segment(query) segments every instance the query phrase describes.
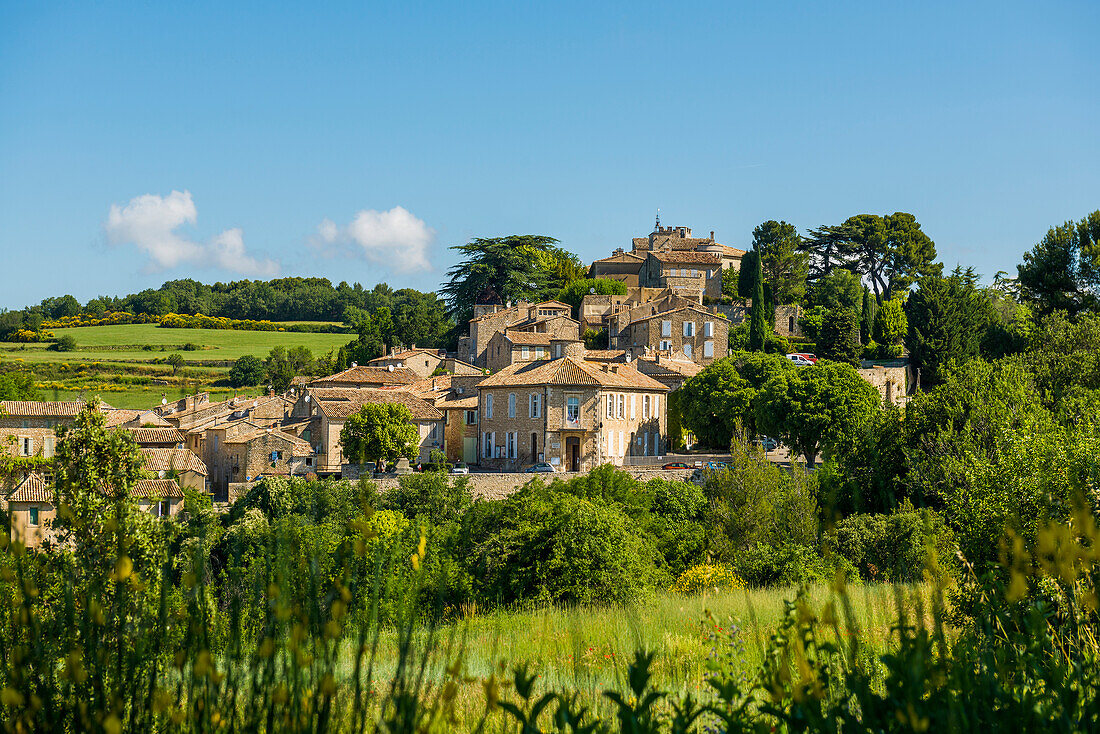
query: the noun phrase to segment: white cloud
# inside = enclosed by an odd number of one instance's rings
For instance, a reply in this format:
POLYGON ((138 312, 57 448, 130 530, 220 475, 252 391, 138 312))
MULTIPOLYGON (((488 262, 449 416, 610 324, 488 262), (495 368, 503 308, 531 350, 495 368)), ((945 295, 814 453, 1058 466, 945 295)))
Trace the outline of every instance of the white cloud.
POLYGON ((326 254, 334 254, 334 247, 349 246, 351 250, 371 261, 388 267, 396 272, 405 273, 430 270, 429 249, 436 233, 422 221, 400 205, 386 211, 360 210, 346 228, 341 228, 329 219, 322 220, 312 244, 326 254))
POLYGON ((270 276, 279 272, 279 264, 271 259, 260 259, 247 254, 241 229, 236 228, 223 231, 208 243, 195 242, 175 231, 183 225, 194 225, 197 220, 197 211, 189 191, 173 191, 167 196, 148 194, 133 198, 126 206, 112 205, 105 225, 108 241, 113 244, 132 244, 149 256, 149 270, 161 270, 187 264, 218 267, 238 273, 253 276, 270 276))

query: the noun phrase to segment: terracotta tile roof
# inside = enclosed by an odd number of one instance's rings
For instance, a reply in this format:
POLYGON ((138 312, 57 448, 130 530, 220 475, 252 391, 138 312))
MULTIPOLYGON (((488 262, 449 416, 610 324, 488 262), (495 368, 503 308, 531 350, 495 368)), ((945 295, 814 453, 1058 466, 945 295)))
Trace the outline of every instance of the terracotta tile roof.
POLYGON ((149 471, 155 472, 164 471, 176 471, 180 472, 191 471, 203 475, 207 475, 207 468, 205 464, 197 455, 185 448, 158 448, 144 447, 139 449, 145 458, 145 468, 149 471))
POLYGON ((266 436, 271 436, 281 439, 294 446, 293 454, 303 456, 314 453, 309 443, 299 437, 277 429, 256 428, 257 429, 236 435, 225 440, 225 444, 246 444, 266 436))
POLYGON ((457 396, 449 393, 446 397, 436 400, 435 407, 440 410, 473 410, 478 408, 478 399, 477 395, 463 396, 457 396))
POLYGON ((653 257, 662 262, 677 263, 718 265, 721 263, 721 258, 717 253, 699 252, 692 250, 676 250, 670 251, 655 252, 651 253, 653 257))
POLYGON ((748 251, 735 247, 722 245, 724 254, 731 256, 740 257, 745 255, 748 251))
POLYGON ((128 428, 127 431, 139 445, 152 444, 177 444, 184 443, 186 439, 183 433, 175 428, 169 427, 165 428, 160 427, 156 428, 128 428))
POLYGON ((170 427, 170 424, 158 415, 151 409, 142 410, 120 409, 113 408, 102 410, 106 417, 106 426, 110 428, 116 427, 139 419, 142 424, 150 424, 160 427, 170 427))
POLYGON ((130 492, 130 497, 141 498, 178 499, 184 498, 184 493, 175 479, 144 479, 137 482, 130 492))
POLYGON ((592 361, 614 361, 625 357, 625 350, 619 350, 607 349, 605 350, 586 350, 584 354, 584 359, 592 361))
POLYGON ((558 385, 586 386, 665 391, 667 387, 627 364, 617 365, 614 371, 605 371, 598 365, 567 357, 551 361, 513 364, 488 377, 479 384, 479 388, 514 386, 558 385))
POLYGON ((509 331, 503 332, 503 336, 516 345, 524 345, 549 346, 552 336, 547 333, 513 331, 509 331))
MULTIPOLYGON (((615 254, 609 257, 594 260, 593 263, 614 262, 621 262, 636 261, 640 264, 645 258, 642 256, 626 252, 615 254)), ((648 242, 647 238, 642 238, 642 239, 648 246, 648 242)))
POLYGON ((685 377, 691 377, 702 371, 703 365, 687 360, 675 360, 663 358, 657 359, 640 357, 634 363, 642 373, 652 376, 668 376, 675 375, 685 377))
POLYGON ((445 356, 440 354, 440 350, 424 348, 418 348, 414 349, 409 349, 394 353, 370 360, 367 365, 379 364, 393 360, 405 360, 423 354, 427 354, 436 358, 445 358, 445 356))
POLYGON ((375 384, 383 386, 412 384, 422 378, 409 368, 395 368, 391 370, 385 367, 356 366, 330 376, 316 379, 309 384, 313 385, 324 386, 336 386, 342 384, 352 385, 361 384, 375 384))
POLYGON ((87 404, 83 401, 48 402, 42 401, 0 401, 0 415, 24 417, 76 417, 87 404))
POLYGON ((32 472, 22 481, 8 498, 8 502, 52 503, 54 498, 52 489, 46 483, 44 479, 40 474, 32 472))
POLYGON ((345 418, 360 411, 365 404, 402 404, 408 407, 415 420, 426 421, 442 420, 443 416, 433 405, 418 397, 411 390, 401 389, 343 388, 310 388, 310 393, 324 414, 331 418, 345 418))

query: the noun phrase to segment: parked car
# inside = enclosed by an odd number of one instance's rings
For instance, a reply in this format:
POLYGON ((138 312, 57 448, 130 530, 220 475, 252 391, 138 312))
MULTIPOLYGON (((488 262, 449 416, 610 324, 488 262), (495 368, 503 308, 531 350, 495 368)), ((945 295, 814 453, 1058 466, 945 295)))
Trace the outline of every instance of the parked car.
POLYGON ((769 452, 778 448, 778 441, 770 437, 764 436, 755 440, 754 443, 764 449, 765 452, 769 452))
POLYGON ((458 463, 452 466, 449 473, 453 475, 467 475, 470 473, 469 468, 464 462, 460 461, 458 463))
POLYGON ((786 355, 788 359, 797 366, 811 366, 815 363, 801 354, 795 354, 793 353, 786 355))
POLYGON ((686 463, 682 462, 670 462, 663 465, 662 469, 666 470, 687 469, 691 468, 686 463))
POLYGON ((809 360, 810 362, 815 363, 819 360, 818 359, 815 354, 811 353, 795 353, 809 360))
POLYGON ((525 473, 554 473, 555 471, 554 467, 550 464, 546 462, 538 462, 528 467, 525 471, 525 473))
POLYGON ((707 462, 704 468, 712 471, 716 471, 721 469, 725 469, 728 465, 724 462, 707 462))

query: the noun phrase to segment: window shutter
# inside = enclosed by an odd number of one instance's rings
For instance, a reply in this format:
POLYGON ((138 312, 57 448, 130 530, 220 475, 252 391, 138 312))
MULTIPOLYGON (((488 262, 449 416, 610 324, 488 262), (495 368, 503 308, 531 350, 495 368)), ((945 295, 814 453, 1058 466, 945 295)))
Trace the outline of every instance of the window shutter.
POLYGON ((667 320, 662 321, 662 325, 661 336, 666 337, 671 336, 672 322, 667 320))
POLYGON ((636 418, 636 395, 632 394, 630 398, 630 419, 633 420, 636 418))

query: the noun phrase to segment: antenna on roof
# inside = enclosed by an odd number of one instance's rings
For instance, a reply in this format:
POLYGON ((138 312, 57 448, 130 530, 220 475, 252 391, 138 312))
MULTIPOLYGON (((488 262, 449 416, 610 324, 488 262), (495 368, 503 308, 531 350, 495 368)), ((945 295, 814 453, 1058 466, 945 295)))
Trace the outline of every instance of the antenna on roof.
POLYGON ((655 229, 658 230, 660 229, 660 210, 659 208, 657 209, 656 218, 655 229))

